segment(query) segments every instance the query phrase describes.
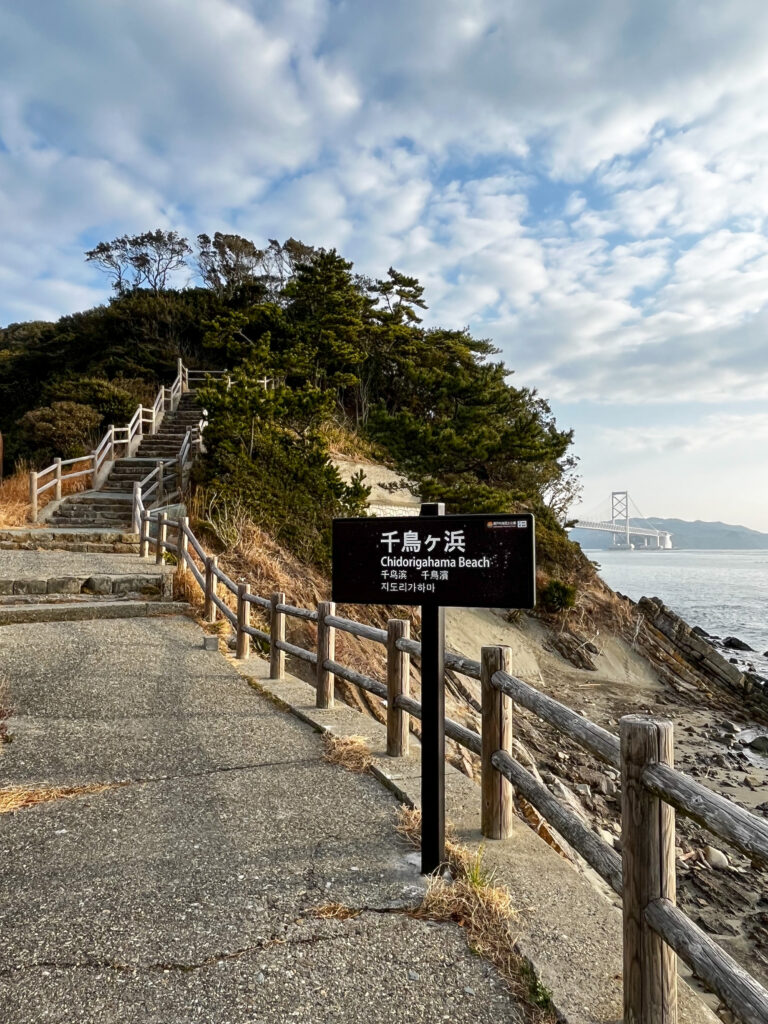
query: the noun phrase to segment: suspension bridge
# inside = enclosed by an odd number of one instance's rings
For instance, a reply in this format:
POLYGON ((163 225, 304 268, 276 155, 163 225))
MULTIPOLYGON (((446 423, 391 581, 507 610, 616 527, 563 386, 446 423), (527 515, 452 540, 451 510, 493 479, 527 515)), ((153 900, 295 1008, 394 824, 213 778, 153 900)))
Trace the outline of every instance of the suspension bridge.
POLYGON ((577 520, 573 525, 574 528, 603 532, 612 535, 614 546, 628 549, 641 548, 669 549, 673 548, 671 532, 656 529, 642 514, 630 498, 628 491, 614 491, 611 495, 611 515, 609 520, 586 518, 577 520), (633 520, 629 514, 632 510, 637 513, 633 520), (645 524, 637 526, 637 520, 645 524))

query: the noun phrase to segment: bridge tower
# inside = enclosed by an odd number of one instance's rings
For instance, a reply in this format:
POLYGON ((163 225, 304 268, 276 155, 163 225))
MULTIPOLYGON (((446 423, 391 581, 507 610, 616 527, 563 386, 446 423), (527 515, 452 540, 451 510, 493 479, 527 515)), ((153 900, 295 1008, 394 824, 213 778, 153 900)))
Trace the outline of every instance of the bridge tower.
MULTIPOLYGON (((618 521, 622 521, 625 525, 625 542, 628 550, 630 546, 629 500, 628 491, 613 491, 611 497, 611 523, 615 525, 618 521)), ((614 544, 617 535, 614 533, 614 544)))

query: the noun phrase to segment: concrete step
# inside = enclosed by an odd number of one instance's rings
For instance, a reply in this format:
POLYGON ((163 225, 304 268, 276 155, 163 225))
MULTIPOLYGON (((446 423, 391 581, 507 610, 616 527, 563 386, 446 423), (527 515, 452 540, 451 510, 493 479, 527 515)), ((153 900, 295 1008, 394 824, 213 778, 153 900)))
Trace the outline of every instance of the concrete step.
MULTIPOLYGON (((140 468, 132 466, 125 467, 115 466, 109 475, 109 479, 136 479, 140 480, 149 475, 150 471, 153 467, 151 461, 140 468)), ((176 471, 176 465, 164 467, 163 474, 172 473, 176 471)))
POLYGON ((27 575, 20 579, 0 579, 0 602, 13 604, 16 597, 28 602, 34 602, 36 598, 48 598, 51 594, 61 598, 67 595, 77 596, 82 595, 105 597, 141 597, 145 600, 172 599, 172 574, 161 571, 152 571, 138 563, 134 574, 101 573, 90 575, 65 575, 53 577, 49 576, 38 578, 27 575))
POLYGON ((77 527, 87 528, 110 527, 119 529, 122 528, 129 528, 132 524, 129 517, 123 520, 117 519, 104 520, 98 516, 84 516, 80 517, 64 517, 57 519, 51 521, 53 525, 70 528, 77 527))
MULTIPOLYGON (((120 494, 118 495, 132 494, 133 490, 133 480, 126 478, 119 478, 116 480, 107 480, 101 492, 107 495, 112 494, 120 494)), ((164 479, 164 489, 168 490, 170 486, 174 490, 177 486, 177 477, 175 476, 166 476, 164 479)))
POLYGON ((109 494, 99 499, 91 499, 87 501, 71 502, 67 499, 55 510, 54 515, 63 512, 72 512, 79 515, 85 511, 97 511, 105 513, 111 512, 130 513, 131 509, 131 501, 118 496, 112 498, 109 494))
POLYGON ((85 528, 72 528, 68 522, 65 526, 56 526, 45 528, 17 528, 0 530, 0 550, 11 551, 61 550, 80 552, 91 552, 131 554, 138 553, 138 535, 118 527, 106 528, 95 528, 90 525, 85 528))
POLYGON ((138 449, 139 457, 143 448, 150 444, 157 443, 161 443, 168 446, 175 446, 180 447, 184 440, 185 433, 178 436, 173 434, 157 434, 147 438, 142 441, 138 449))
POLYGON ((152 616, 191 614, 191 608, 187 603, 167 601, 96 601, 53 604, 0 606, 0 625, 37 622, 64 621, 145 617, 152 616))
POLYGON ((150 456, 141 464, 121 463, 116 463, 111 470, 110 476, 131 475, 141 478, 152 472, 156 467, 157 459, 150 456))
POLYGON ((74 519, 86 519, 93 518, 105 523, 113 522, 131 522, 131 507, 121 507, 114 509, 101 506, 90 506, 86 505, 70 506, 62 505, 53 514, 50 521, 63 520, 65 524, 74 519))
POLYGON ((105 497, 102 491, 91 491, 69 496, 65 499, 66 504, 77 505, 87 505, 96 504, 111 507, 131 506, 131 501, 130 497, 110 496, 105 497))
POLYGON ((77 593, 58 592, 39 594, 24 594, 0 595, 0 610, 4 607, 31 607, 67 604, 76 604, 94 602, 109 602, 134 600, 138 598, 149 601, 160 600, 160 596, 154 596, 138 592, 124 596, 111 594, 100 595, 85 591, 77 593))
POLYGON ((184 440, 184 435, 178 438, 172 435, 152 435, 152 437, 148 438, 141 442, 138 451, 139 456, 145 447, 157 444, 167 447, 180 447, 184 440))
POLYGON ((140 451, 145 457, 165 460, 174 459, 178 456, 180 450, 180 446, 172 445, 165 445, 154 442, 141 447, 140 451))

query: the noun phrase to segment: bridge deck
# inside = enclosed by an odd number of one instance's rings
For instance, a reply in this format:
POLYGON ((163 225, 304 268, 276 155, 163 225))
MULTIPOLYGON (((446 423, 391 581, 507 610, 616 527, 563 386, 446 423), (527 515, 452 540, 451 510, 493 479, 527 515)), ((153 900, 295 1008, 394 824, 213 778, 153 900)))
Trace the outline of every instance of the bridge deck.
MULTIPOLYGON (((627 531, 625 525, 608 521, 603 522, 601 521, 579 520, 575 524, 575 528, 591 530, 597 530, 616 534, 625 535, 627 531)), ((659 538, 664 537, 669 535, 667 531, 661 531, 649 528, 637 527, 630 524, 629 531, 630 536, 643 536, 659 538)))

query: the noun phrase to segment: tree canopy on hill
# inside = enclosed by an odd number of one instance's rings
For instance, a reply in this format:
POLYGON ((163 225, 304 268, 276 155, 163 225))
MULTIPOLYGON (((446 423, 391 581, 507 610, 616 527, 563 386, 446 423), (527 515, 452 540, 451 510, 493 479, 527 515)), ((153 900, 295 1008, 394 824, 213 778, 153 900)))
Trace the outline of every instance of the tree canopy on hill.
MULTIPOLYGON (((418 280, 390 268, 380 280, 363 277, 335 250, 315 249, 293 239, 261 248, 237 235, 198 236, 196 266, 204 287, 168 288, 174 272, 188 265, 193 248, 175 232, 154 231, 101 243, 85 255, 109 274, 117 293, 107 304, 48 323, 14 324, 0 331, 0 420, 9 457, 47 458, 56 452, 55 423, 64 403, 78 402, 79 438, 67 431, 67 452, 90 443, 87 435, 121 419, 136 396, 166 380, 179 355, 191 366, 232 369, 234 385, 228 392, 213 383, 202 392, 211 416, 201 480, 219 491, 234 488, 261 521, 277 529, 279 506, 293 505, 295 516, 312 519, 313 539, 304 555, 319 563, 327 556, 328 525, 333 514, 361 510, 361 486, 346 487, 330 464, 327 437, 341 428, 373 445, 419 486, 426 499, 446 501, 449 511, 533 510, 552 562, 567 572, 575 557, 558 524, 573 495, 575 480, 570 431, 559 430, 546 401, 530 389, 514 387, 494 345, 463 330, 423 326, 424 294, 418 280)), ((286 536, 285 541, 296 549, 298 538, 286 536)))

